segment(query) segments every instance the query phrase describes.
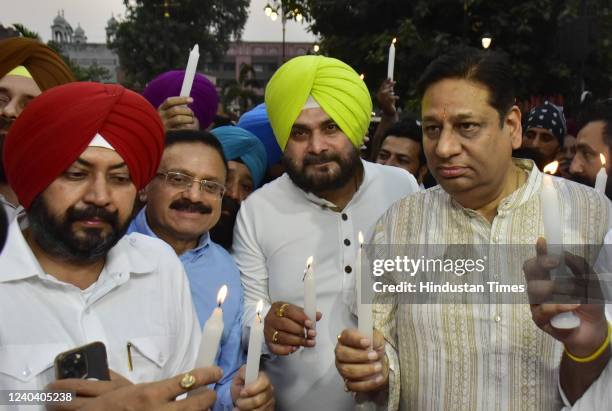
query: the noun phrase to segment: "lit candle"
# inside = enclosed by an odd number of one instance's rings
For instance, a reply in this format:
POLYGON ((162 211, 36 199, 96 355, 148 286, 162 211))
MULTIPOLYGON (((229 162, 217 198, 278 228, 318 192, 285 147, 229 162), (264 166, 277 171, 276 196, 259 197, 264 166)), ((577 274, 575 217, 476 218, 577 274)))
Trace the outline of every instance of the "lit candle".
POLYGON ((310 256, 307 260, 306 267, 303 279, 304 285, 304 311, 310 320, 312 320, 316 327, 316 285, 313 273, 312 266, 313 260, 313 256, 310 256))
POLYGON ((250 331, 246 368, 245 381, 245 385, 248 385, 254 382, 257 378, 259 370, 261 352, 263 340, 263 322, 260 315, 263 308, 263 301, 259 300, 257 307, 257 313, 250 330, 250 331))
POLYGON ((223 314, 221 307, 226 297, 228 290, 227 285, 223 285, 219 290, 217 297, 217 302, 218 306, 214 309, 211 315, 204 325, 200 346, 196 363, 196 368, 212 366, 214 363, 219 346, 220 340, 224 329, 223 314))
POLYGON ((360 74, 360 79, 363 80, 365 79, 365 74, 363 73, 360 74))
POLYGON ((363 299, 362 288, 362 283, 366 281, 362 276, 362 256, 364 239, 361 230, 358 234, 359 246, 356 265, 357 270, 356 271, 358 311, 358 328, 360 333, 368 338, 372 343, 373 339, 373 329, 372 308, 370 304, 364 304, 362 300, 363 299))
MULTIPOLYGON (((554 185, 552 176, 557 170, 559 164, 557 160, 545 166, 543 170, 544 174, 540 196, 541 209, 544 225, 544 231, 547 244, 547 252, 560 258, 560 264, 558 268, 552 270, 551 275, 553 279, 557 276, 559 271, 562 271, 563 263, 563 243, 562 230, 563 222, 560 214, 559 199, 554 185)), ((566 312, 557 315, 551 319, 551 325, 556 328, 561 329, 571 329, 580 326, 580 319, 572 312, 566 312)))
POLYGON ((394 77, 394 73, 395 53, 395 48, 396 38, 393 38, 392 42, 389 48, 388 57, 388 67, 387 78, 393 81, 394 77))
POLYGON ((199 58, 199 47, 197 43, 190 52, 186 69, 180 93, 180 97, 186 97, 190 96, 191 91, 196 71, 197 65, 199 58))
POLYGON ((597 173, 595 185, 595 190, 603 194, 605 194, 608 176, 606 170, 606 159, 604 155, 600 153, 600 159, 602 166, 598 173, 597 173))

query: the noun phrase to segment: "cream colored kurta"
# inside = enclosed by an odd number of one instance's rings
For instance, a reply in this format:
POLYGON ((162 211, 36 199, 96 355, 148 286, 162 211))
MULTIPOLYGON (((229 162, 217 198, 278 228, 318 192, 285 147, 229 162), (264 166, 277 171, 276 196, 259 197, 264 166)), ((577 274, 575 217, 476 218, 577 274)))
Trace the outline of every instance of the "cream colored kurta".
MULTIPOLYGON (((562 406, 558 389, 558 369, 562 348, 561 344, 542 331, 533 323, 525 295, 525 304, 398 304, 397 297, 388 296, 393 304, 375 305, 375 327, 383 332, 387 341, 391 369, 389 403, 389 409, 416 410, 509 410, 526 411, 559 410, 562 406)), ((491 224, 476 212, 461 207, 439 186, 424 192, 414 194, 397 203, 379 220, 373 240, 376 244, 534 244, 544 231, 539 194, 543 177, 531 161, 515 160, 516 164, 529 173, 526 183, 500 203, 497 215, 491 224)), ((601 244, 611 224, 611 202, 591 188, 555 177, 564 224, 562 241, 566 244, 601 244)), ((491 258, 489 262, 503 277, 524 278, 521 262, 535 254, 535 245, 530 256, 510 256, 511 260, 491 258)))

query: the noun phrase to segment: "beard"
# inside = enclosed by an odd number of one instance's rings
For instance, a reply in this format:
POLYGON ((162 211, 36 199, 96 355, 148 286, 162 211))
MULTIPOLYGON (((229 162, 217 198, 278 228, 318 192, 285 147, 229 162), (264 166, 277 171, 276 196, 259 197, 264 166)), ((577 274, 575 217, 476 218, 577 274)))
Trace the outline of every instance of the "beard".
POLYGON ((212 240, 220 245, 227 250, 231 251, 233 243, 233 232, 236 218, 240 207, 240 203, 232 198, 224 196, 222 200, 222 212, 219 220, 215 226, 210 231, 210 235, 212 240))
POLYGON ((325 152, 319 155, 306 155, 301 166, 297 164, 283 153, 282 162, 287 173, 295 185, 306 192, 319 193, 338 189, 344 187, 357 173, 361 165, 359 154, 357 150, 351 150, 347 157, 343 158, 340 154, 325 152), (333 175, 329 173, 307 173, 307 166, 327 163, 334 162, 338 165, 340 170, 337 174, 333 175))
POLYGON ((570 179, 575 182, 578 183, 591 187, 595 187, 595 181, 590 179, 590 178, 578 175, 572 174, 570 174, 570 179))
POLYGON ((122 224, 119 220, 118 212, 109 212, 104 207, 89 206, 82 209, 78 209, 72 206, 66 210, 63 218, 53 217, 43 198, 39 195, 32 203, 30 209, 27 214, 31 233, 38 246, 49 255, 74 264, 89 264, 105 257, 110 250, 126 233, 134 213, 122 224), (72 227, 73 223, 95 217, 105 222, 112 228, 107 234, 100 228, 86 228, 77 233, 72 227))

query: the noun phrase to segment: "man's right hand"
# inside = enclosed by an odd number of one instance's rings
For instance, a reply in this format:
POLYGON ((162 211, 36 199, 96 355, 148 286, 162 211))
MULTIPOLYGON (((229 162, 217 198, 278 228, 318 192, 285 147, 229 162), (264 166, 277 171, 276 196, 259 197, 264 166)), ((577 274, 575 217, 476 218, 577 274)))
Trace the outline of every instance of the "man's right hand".
POLYGON ((379 104, 382 110, 384 115, 391 117, 396 115, 396 104, 399 98, 399 97, 394 94, 394 88, 395 82, 389 79, 385 79, 381 85, 377 93, 376 97, 379 104))
POLYGON ((348 391, 359 392, 373 392, 378 391, 387 387, 388 383, 389 368, 385 353, 385 341, 383 335, 374 329, 374 350, 370 349, 371 342, 366 338, 356 329, 346 329, 339 336, 335 350, 336 368, 345 382, 345 389, 348 391))
POLYGON ((159 106, 158 111, 162 121, 165 130, 190 129, 195 130, 199 129, 199 123, 192 110, 187 105, 193 102, 193 98, 189 97, 169 97, 159 106))
MULTIPOLYGON (((280 355, 287 355, 296 351, 300 346, 309 347, 315 346, 315 339, 316 335, 315 324, 312 319, 307 317, 302 308, 285 302, 274 302, 264 320, 264 336, 266 343, 273 354, 280 355)), ((320 321, 322 314, 318 311, 316 321, 320 321)))
POLYGON ((120 411, 181 411, 204 410, 212 408, 217 397, 213 390, 206 388, 207 385, 218 381, 222 376, 222 370, 217 367, 208 367, 191 370, 190 374, 195 378, 195 382, 188 390, 200 389, 184 400, 175 401, 176 397, 187 392, 181 383, 186 374, 181 374, 168 379, 152 383, 130 385, 116 390, 96 398, 83 407, 79 411, 105 411, 109 410, 120 411))

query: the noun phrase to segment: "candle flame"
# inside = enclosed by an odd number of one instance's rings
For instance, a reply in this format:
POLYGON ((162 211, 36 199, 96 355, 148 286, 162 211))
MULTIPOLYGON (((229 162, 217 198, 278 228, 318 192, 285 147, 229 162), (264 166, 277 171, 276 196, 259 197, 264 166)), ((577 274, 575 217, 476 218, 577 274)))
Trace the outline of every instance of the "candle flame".
POLYGON ((365 76, 362 72, 360 75, 361 80, 364 80, 365 76))
POLYGON ((306 277, 308 274, 310 269, 313 262, 313 256, 310 256, 307 260, 306 264, 306 268, 304 271, 304 273, 302 281, 305 281, 306 277))
POLYGON ((600 160, 603 168, 604 166, 605 168, 606 163, 606 159, 605 157, 601 152, 600 155, 600 160))
POLYGON ((362 233, 360 230, 358 233, 358 239, 360 246, 362 246, 364 242, 364 238, 362 233))
POLYGON ((228 288, 227 285, 223 285, 219 290, 217 296, 217 302, 218 306, 221 306, 223 303, 226 297, 228 292, 228 288))
POLYGON ((545 166, 543 170, 544 173, 553 174, 555 174, 558 168, 559 164, 559 162, 557 161, 553 161, 545 166))
POLYGON ((263 300, 260 299, 257 304, 256 309, 257 316, 259 317, 263 309, 263 300))
POLYGON ((397 40, 395 37, 394 37, 392 41, 392 44, 395 44, 397 40))

